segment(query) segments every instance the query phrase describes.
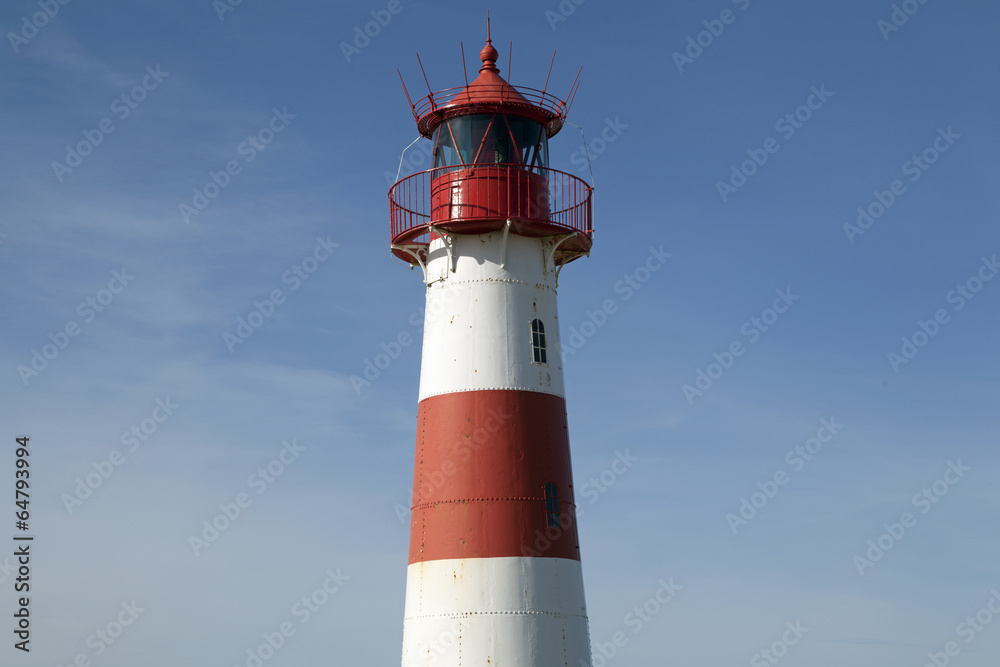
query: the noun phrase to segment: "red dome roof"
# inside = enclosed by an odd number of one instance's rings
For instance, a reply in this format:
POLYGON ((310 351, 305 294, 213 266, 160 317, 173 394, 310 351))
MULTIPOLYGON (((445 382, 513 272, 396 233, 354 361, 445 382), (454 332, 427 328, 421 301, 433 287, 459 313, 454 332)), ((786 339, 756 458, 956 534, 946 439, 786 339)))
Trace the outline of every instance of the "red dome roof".
POLYGON ((483 63, 478 77, 448 102, 447 107, 463 104, 507 104, 505 103, 532 105, 529 101, 499 75, 499 71, 495 64, 498 55, 497 51, 488 39, 486 46, 480 51, 480 57, 483 63))
POLYGON ((521 116, 549 126, 549 135, 553 134, 561 127, 561 123, 549 125, 552 120, 565 117, 565 104, 550 94, 525 88, 532 100, 502 78, 496 65, 498 53, 489 39, 480 53, 482 64, 478 77, 466 86, 437 92, 427 96, 416 105, 414 110, 418 117, 418 129, 423 136, 430 137, 435 127, 448 118, 481 113, 502 113, 521 116))

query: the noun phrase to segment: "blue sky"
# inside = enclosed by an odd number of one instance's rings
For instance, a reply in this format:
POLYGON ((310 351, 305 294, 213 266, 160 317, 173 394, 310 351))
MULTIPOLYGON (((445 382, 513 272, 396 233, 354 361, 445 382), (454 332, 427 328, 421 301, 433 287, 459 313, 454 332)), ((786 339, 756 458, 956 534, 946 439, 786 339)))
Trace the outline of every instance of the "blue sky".
MULTIPOLYGON (((596 187, 594 252, 561 273, 560 316, 564 341, 581 332, 565 366, 585 580, 596 665, 755 664, 917 667, 936 657, 962 667, 994 666, 1000 653, 1000 621, 987 606, 1000 584, 997 326, 1000 322, 997 127, 1000 7, 982 0, 960 3, 694 1, 653 4, 564 1, 493 6, 493 32, 504 77, 513 40, 512 82, 541 89, 553 48, 558 50, 549 88, 564 96, 582 64, 582 84, 568 119, 586 132, 596 187), (682 587, 668 605, 649 604, 664 580, 682 587), (643 270, 652 250, 672 255, 660 269, 643 270)), ((81 655, 95 665, 245 665, 270 632, 293 629, 266 664, 388 665, 399 661, 418 374, 422 283, 388 253, 387 177, 417 133, 394 69, 398 67, 415 97, 424 91, 416 50, 435 89, 461 85, 460 40, 472 73, 485 34, 485 4, 413 2, 67 2, 13 2, 3 4, 0 258, 3 335, 0 339, 0 486, 14 486, 14 437, 29 434, 32 448, 32 652, 24 656, 4 640, 2 664, 68 665, 81 655), (351 381, 387 347, 395 356, 360 393, 351 381), (380 16, 385 24, 354 53, 342 47, 380 16), (228 527, 195 549, 190 542, 212 521, 228 527), (97 633, 116 621, 136 619, 108 644, 97 633), (239 317, 257 322, 237 344, 239 317), (76 490, 90 474, 99 488, 76 490)), ((588 178, 579 130, 569 125, 551 142, 552 166, 588 178)), ((13 578, 0 568, 0 612, 15 610, 13 578)), ((12 504, 0 534, 14 536, 12 504)))

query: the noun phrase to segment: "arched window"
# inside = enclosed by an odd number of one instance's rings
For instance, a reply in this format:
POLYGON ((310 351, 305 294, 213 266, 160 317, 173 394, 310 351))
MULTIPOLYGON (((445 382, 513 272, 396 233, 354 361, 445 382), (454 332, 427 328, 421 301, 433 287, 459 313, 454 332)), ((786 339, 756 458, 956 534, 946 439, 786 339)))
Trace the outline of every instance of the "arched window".
POLYGON ((556 485, 551 482, 545 483, 545 494, 547 526, 559 528, 560 526, 558 493, 556 485))
POLYGON ((532 342, 532 363, 539 364, 547 364, 546 345, 544 327, 542 321, 536 318, 532 320, 531 324, 532 342))

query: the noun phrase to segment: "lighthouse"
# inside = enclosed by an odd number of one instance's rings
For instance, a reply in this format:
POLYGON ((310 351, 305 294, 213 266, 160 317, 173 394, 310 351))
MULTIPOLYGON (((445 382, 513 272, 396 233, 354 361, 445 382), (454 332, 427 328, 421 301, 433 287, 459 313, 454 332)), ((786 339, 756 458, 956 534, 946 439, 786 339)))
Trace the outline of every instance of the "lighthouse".
MULTIPOLYGON (((548 142, 563 126, 569 104, 543 89, 511 86, 499 73, 498 53, 488 36, 477 78, 463 86, 432 92, 414 103, 403 86, 420 134, 433 143, 434 167, 399 180, 389 189, 392 254, 419 270, 427 288, 419 394, 401 667, 590 667, 590 648, 571 466, 556 294, 559 275, 565 265, 590 253, 592 188, 580 179, 548 166, 548 142)), ((572 103, 579 75, 565 98, 572 103)))

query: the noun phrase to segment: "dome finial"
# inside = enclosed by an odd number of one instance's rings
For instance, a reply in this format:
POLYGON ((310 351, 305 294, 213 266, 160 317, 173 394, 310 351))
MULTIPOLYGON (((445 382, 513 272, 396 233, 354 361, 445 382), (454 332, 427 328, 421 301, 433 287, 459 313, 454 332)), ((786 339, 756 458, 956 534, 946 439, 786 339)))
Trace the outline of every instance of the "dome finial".
POLYGON ((490 24, 489 12, 487 12, 487 42, 485 47, 481 50, 480 55, 483 65, 479 71, 488 71, 499 72, 495 64, 498 56, 498 51, 492 46, 490 24))

